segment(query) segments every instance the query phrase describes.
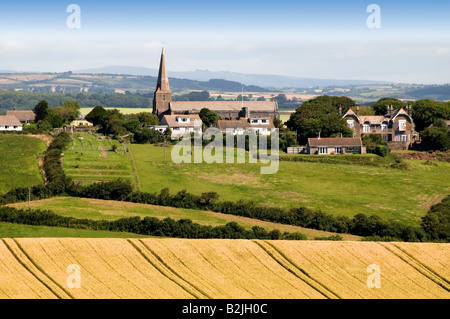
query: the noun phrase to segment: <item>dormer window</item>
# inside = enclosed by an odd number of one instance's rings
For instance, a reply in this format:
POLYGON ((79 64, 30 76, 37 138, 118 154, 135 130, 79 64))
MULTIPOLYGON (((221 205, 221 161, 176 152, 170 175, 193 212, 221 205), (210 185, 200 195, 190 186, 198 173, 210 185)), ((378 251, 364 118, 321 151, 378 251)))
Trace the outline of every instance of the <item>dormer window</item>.
POLYGON ((268 123, 267 119, 262 119, 261 122, 263 124, 267 124, 268 123))

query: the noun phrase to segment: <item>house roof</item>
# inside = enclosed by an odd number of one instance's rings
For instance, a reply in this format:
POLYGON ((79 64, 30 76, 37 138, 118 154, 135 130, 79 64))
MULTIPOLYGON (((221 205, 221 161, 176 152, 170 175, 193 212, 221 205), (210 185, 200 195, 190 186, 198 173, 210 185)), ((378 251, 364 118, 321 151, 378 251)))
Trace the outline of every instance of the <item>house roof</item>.
POLYGON ((272 121, 272 119, 268 118, 268 123, 266 124, 259 123, 255 124, 250 124, 249 119, 243 118, 241 118, 237 120, 219 120, 217 124, 218 128, 223 131, 223 130, 232 129, 237 129, 239 128, 244 130, 250 128, 269 128, 271 129, 275 127, 272 121))
POLYGON ((402 108, 401 108, 397 110, 396 111, 392 117, 392 121, 394 121, 397 116, 400 115, 405 115, 412 123, 412 119, 406 111, 402 108))
POLYGON ((23 126, 22 124, 15 116, 11 115, 3 115, 5 116, 0 116, 0 126, 23 126))
POLYGON ((7 115, 15 116, 18 120, 22 122, 29 121, 34 121, 35 119, 35 114, 34 112, 30 110, 20 111, 12 110, 8 110, 6 114, 7 115))
POLYGON ((361 138, 308 138, 308 145, 311 146, 328 146, 332 147, 339 146, 362 146, 362 143, 361 138))
POLYGON ((382 115, 366 115, 364 116, 360 116, 360 123, 363 123, 368 122, 372 125, 380 125, 384 122, 389 122, 389 119, 382 115))
POLYGON ((170 109, 174 111, 191 111, 195 110, 199 112, 202 108, 207 108, 212 111, 241 111, 243 107, 248 107, 251 115, 251 111, 275 111, 278 109, 277 104, 275 101, 214 101, 181 101, 177 102, 170 102, 170 109))
POLYGON ((164 115, 160 122, 160 125, 167 125, 170 127, 193 127, 200 126, 202 125, 202 121, 199 116, 200 115, 164 115), (177 118, 181 118, 179 117, 188 118, 191 120, 188 122, 177 122, 177 118))
POLYGON ((352 116, 356 117, 358 120, 359 122, 359 118, 358 115, 356 115, 354 111, 350 108, 349 108, 345 114, 344 113, 343 117, 352 116))

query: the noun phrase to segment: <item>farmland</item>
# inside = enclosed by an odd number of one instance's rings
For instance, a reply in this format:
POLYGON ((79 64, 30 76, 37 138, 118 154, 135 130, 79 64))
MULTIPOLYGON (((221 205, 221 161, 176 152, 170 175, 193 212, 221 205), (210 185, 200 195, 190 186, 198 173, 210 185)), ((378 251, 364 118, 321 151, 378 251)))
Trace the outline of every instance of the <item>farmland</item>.
POLYGON ((214 191, 220 195, 220 200, 251 200, 258 204, 288 208, 292 207, 305 206, 328 213, 352 217, 356 214, 363 213, 367 215, 376 214, 383 218, 396 220, 408 225, 417 225, 431 205, 441 200, 450 190, 449 176, 450 162, 436 162, 437 166, 423 165, 424 161, 414 160, 405 160, 409 168, 406 170, 358 165, 281 161, 278 173, 270 175, 260 175, 261 164, 209 164, 205 163, 191 164, 184 163, 176 164, 170 161, 170 148, 167 152, 167 164, 164 165, 164 148, 148 145, 131 144, 130 148, 136 164, 142 191, 157 192, 166 187, 173 193, 186 189, 190 192, 197 194, 214 191))
MULTIPOLYGON (((66 197, 56 197, 56 198, 34 201, 30 205, 32 209, 50 210, 59 215, 70 217, 112 221, 117 219, 138 216, 142 218, 147 217, 155 217, 159 219, 170 218, 177 220, 182 219, 190 219, 195 223, 202 225, 221 226, 233 221, 247 229, 251 229, 254 226, 259 226, 264 228, 268 231, 275 229, 285 232, 299 232, 305 235, 310 239, 318 237, 328 237, 336 234, 334 233, 263 221, 237 216, 212 212, 151 205, 116 201, 110 201, 93 199, 66 197)), ((339 234, 345 240, 359 240, 360 237, 347 234, 339 234)), ((9 206, 23 209, 28 207, 28 203, 17 203, 8 205, 9 206)), ((68 229, 66 235, 62 230, 58 233, 60 237, 70 237, 73 230, 68 229)), ((19 237, 37 237, 34 232, 29 232, 19 237)), ((8 237, 2 234, 2 229, 0 223, 0 237, 8 237)), ((91 234, 92 237, 101 237, 101 234, 91 234)), ((106 233, 108 238, 114 236, 106 233)), ((126 233, 119 236, 125 237, 126 233)), ((50 229, 47 233, 51 233, 50 229)), ((82 235, 78 237, 86 237, 82 235)))
POLYGON ((446 264, 450 256, 450 244, 298 241, 221 240, 147 239, 128 239, 20 238, 0 240, 0 271, 3 275, 0 284, 0 298, 112 298, 182 298, 214 299, 253 298, 281 299, 285 298, 316 299, 330 298, 357 299, 363 298, 374 299, 384 298, 417 299, 450 298, 449 271, 446 264), (376 264, 380 270, 379 288, 369 288, 367 267, 376 264), (67 269, 71 264, 79 267, 79 289, 69 286, 67 269))
POLYGON ((135 177, 130 160, 123 147, 117 140, 113 140, 97 134, 83 133, 74 133, 72 136, 72 142, 64 152, 63 161, 63 167, 66 174, 76 182, 86 183, 108 181, 120 178, 128 180, 133 184, 135 183, 135 177), (112 147, 116 148, 115 152, 112 147))
POLYGON ((37 184, 42 184, 43 180, 39 170, 38 161, 38 155, 45 151, 46 147, 45 143, 41 140, 37 138, 20 135, 0 134, 0 152, 2 155, 0 163, 0 194, 5 193, 14 188, 21 187, 33 186, 37 184))

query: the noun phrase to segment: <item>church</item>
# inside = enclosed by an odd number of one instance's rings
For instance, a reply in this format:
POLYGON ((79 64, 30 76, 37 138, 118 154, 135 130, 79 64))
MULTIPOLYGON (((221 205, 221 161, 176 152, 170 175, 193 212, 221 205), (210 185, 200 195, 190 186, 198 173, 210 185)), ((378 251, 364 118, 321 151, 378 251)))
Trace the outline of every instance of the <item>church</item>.
POLYGON ((160 120, 166 115, 190 115, 199 114, 202 108, 206 108, 218 114, 224 120, 234 120, 254 118, 270 118, 272 122, 279 118, 278 106, 276 101, 188 101, 190 102, 183 101, 177 102, 172 100, 172 95, 170 88, 166 65, 165 57, 163 48, 161 55, 157 84, 154 94, 153 105, 153 113, 157 115, 160 120))

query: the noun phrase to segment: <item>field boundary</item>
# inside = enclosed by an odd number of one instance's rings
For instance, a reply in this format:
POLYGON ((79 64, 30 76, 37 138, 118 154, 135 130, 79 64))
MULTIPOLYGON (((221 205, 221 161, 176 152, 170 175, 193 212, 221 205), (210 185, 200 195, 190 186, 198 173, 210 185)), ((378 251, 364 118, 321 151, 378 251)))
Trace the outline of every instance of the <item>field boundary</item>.
POLYGON ((124 147, 125 151, 128 155, 129 158, 131 162, 135 177, 136 181, 136 185, 139 191, 141 191, 141 187, 137 170, 133 156, 131 150, 128 146, 123 143, 122 144, 124 147))
POLYGON ((394 245, 393 244, 389 245, 385 243, 378 242, 378 244, 382 246, 391 253, 409 265, 427 278, 448 292, 450 292, 450 287, 448 287, 448 281, 433 271, 431 269, 415 259, 411 257, 401 249, 394 245), (388 247, 390 246, 394 247, 393 249, 388 247), (397 251, 394 250, 397 249, 397 251))
POLYGON ((15 239, 5 240, 7 239, 2 239, 2 240, 6 247, 18 262, 33 276, 48 289, 52 293, 59 299, 73 299, 75 298, 49 276, 46 272, 35 263, 20 245, 15 239), (19 256, 20 253, 23 256, 19 256))
POLYGON ((199 290, 194 286, 185 280, 179 275, 158 258, 155 253, 141 241, 137 239, 138 244, 137 244, 129 239, 127 239, 128 243, 149 263, 166 278, 173 282, 196 299, 202 299, 195 293, 190 290, 196 290, 207 297, 208 299, 212 299, 211 298, 199 290), (142 251, 144 249, 149 252, 150 255, 156 258, 157 262, 151 260, 149 256, 142 251), (188 288, 185 285, 179 282, 180 280, 184 282, 191 287, 188 288), (169 272, 173 274, 172 276, 165 272, 169 272), (161 265, 159 266, 155 263, 159 262, 161 265), (143 248, 137 246, 142 244, 143 248), (164 268, 168 269, 165 271, 162 269, 164 268))
POLYGON ((256 244, 270 256, 274 260, 289 272, 301 280, 328 299, 342 299, 340 296, 324 285, 316 279, 312 277, 305 271, 291 260, 283 253, 277 248, 267 241, 263 241, 255 240, 254 243, 256 244), (317 287, 318 284, 321 287, 317 287), (326 289, 326 292, 322 291, 326 289))

